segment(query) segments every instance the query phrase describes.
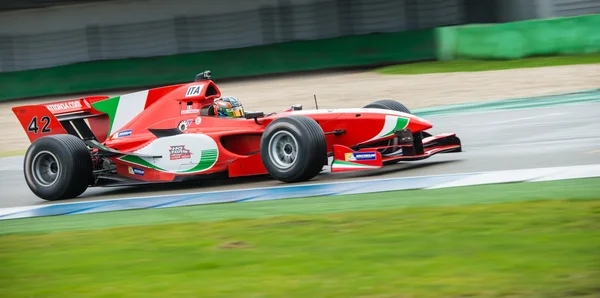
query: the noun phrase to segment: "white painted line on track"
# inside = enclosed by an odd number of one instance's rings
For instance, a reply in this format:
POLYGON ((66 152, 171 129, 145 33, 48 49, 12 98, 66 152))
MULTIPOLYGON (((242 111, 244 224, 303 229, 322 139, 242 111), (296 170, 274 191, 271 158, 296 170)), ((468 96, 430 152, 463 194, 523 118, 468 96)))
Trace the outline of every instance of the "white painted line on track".
POLYGON ((478 175, 470 176, 450 182, 437 185, 427 188, 432 189, 453 187, 501 183, 524 182, 532 182, 558 180, 581 178, 600 177, 600 165, 594 164, 595 165, 571 166, 561 167, 541 168, 485 172, 478 175))
POLYGON ((551 116, 557 116, 562 115, 567 113, 561 112, 563 113, 552 113, 544 115, 540 115, 536 116, 526 117, 515 119, 508 120, 495 122, 489 123, 493 125, 509 123, 513 122, 517 122, 526 120, 530 120, 543 118, 551 116))
POLYGON ((0 216, 4 216, 10 214, 16 213, 30 211, 39 208, 39 206, 25 206, 23 207, 14 207, 4 208, 0 208, 0 216))
POLYGON ((566 168, 556 173, 529 180, 530 182, 547 181, 560 180, 581 178, 596 177, 600 177, 600 166, 596 165, 583 165, 581 166, 574 166, 566 168))

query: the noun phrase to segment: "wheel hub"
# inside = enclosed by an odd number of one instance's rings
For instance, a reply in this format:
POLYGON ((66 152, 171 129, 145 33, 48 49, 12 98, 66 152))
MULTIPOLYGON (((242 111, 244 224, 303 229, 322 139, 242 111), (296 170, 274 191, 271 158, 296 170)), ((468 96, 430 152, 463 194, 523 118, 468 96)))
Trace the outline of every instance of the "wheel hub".
POLYGON ((50 170, 52 174, 56 174, 58 171, 58 166, 57 164, 53 162, 53 163, 50 164, 50 170))
POLYGON ((290 133, 286 131, 279 131, 273 135, 269 143, 269 157, 273 164, 277 167, 284 170, 292 167, 296 162, 298 150, 298 143, 295 137, 290 133))
POLYGON ((291 154, 293 150, 291 145, 289 144, 285 144, 284 147, 284 153, 287 155, 291 154))
POLYGON ((47 187, 54 185, 58 179, 61 169, 56 156, 52 153, 48 151, 41 151, 35 155, 32 161, 31 166, 31 172, 34 179, 36 183, 42 186, 47 187))

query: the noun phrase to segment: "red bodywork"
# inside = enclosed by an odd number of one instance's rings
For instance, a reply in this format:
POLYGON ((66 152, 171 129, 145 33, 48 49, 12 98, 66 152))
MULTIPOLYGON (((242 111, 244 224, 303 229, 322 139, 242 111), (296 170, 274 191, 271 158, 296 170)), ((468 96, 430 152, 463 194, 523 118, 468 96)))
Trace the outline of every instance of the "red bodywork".
MULTIPOLYGON (((218 86, 211 80, 168 86, 146 90, 132 98, 131 107, 135 100, 145 101, 135 107, 140 110, 120 108, 128 98, 122 95, 115 111, 104 112, 100 107, 111 100, 108 96, 95 96, 46 104, 15 107, 13 111, 18 118, 31 142, 45 135, 70 133, 78 136, 88 143, 97 164, 97 170, 106 174, 108 170, 103 165, 103 160, 111 160, 113 175, 146 182, 175 181, 178 177, 195 176, 224 172, 233 177, 267 174, 260 155, 261 136, 266 127, 277 118, 300 114, 316 120, 326 135, 329 156, 333 157, 332 172, 377 168, 388 162, 423 159, 440 152, 460 151, 461 145, 454 134, 432 136, 420 133, 432 127, 431 123, 414 115, 379 109, 350 109, 290 110, 250 119, 221 118, 210 114, 210 108, 214 99, 222 96, 218 86), (191 172, 166 170, 147 166, 143 163, 124 160, 123 156, 147 153, 151 144, 159 138, 160 134, 176 131, 182 122, 186 124, 184 130, 178 132, 183 135, 205 135, 213 139, 218 149, 218 160, 206 170, 191 172), (392 148, 388 142, 396 138, 396 134, 381 135, 385 127, 389 126, 391 121, 403 121, 408 118, 407 126, 401 128, 412 138, 416 136, 418 140, 394 145, 395 149, 402 148, 403 154, 382 154, 383 150, 392 148), (121 114, 129 114, 126 123, 117 123, 121 114), (334 166, 338 162, 340 166, 334 166)), ((170 166, 176 165, 178 158, 188 158, 191 153, 185 148, 195 144, 172 143, 169 150, 180 150, 175 158, 171 155, 170 166)))

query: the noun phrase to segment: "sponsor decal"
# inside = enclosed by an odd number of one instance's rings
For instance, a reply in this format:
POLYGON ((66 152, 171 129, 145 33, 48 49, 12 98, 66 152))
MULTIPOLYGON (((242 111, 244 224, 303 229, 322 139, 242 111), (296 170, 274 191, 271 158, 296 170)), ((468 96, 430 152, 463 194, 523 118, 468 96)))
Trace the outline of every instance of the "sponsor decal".
POLYGON ((181 114, 191 114, 198 113, 201 111, 198 109, 189 109, 185 110, 183 110, 182 109, 181 114))
POLYGON ((63 102, 65 103, 50 104, 46 105, 46 108, 52 112, 62 111, 67 110, 74 109, 78 109, 82 108, 81 102, 78 100, 74 100, 76 101, 63 102))
POLYGON ((199 133, 190 134, 188 133, 180 133, 155 139, 149 144, 133 152, 143 156, 127 155, 117 158, 133 166, 141 168, 147 171, 149 167, 159 172, 176 173, 198 173, 206 171, 210 169, 216 164, 219 157, 219 147, 215 139, 207 135, 199 133), (149 157, 148 155, 156 155, 164 157, 158 158, 149 157))
MULTIPOLYGON (((188 127, 188 122, 184 120, 182 120, 178 125, 178 129, 182 132, 186 131, 188 127)), ((191 123, 191 120, 190 121, 191 123)))
POLYGON ((345 161, 359 161, 372 160, 376 160, 377 157, 376 152, 355 152, 353 153, 346 153, 345 156, 345 161))
POLYGON ((143 169, 130 166, 129 165, 128 170, 129 174, 141 176, 144 176, 144 171, 143 169))
POLYGON ((127 130, 123 131, 117 133, 117 138, 126 137, 130 136, 132 132, 132 130, 127 130))
POLYGON ((170 146, 169 153, 170 151, 170 160, 190 159, 191 157, 191 151, 186 148, 185 145, 178 145, 174 146, 170 146))
POLYGON ((198 125, 200 125, 202 120, 201 117, 197 117, 195 120, 195 124, 198 125))
POLYGON ((190 97, 197 96, 201 95, 201 92, 204 86, 204 84, 199 84, 201 85, 195 85, 189 86, 186 92, 185 97, 190 97))

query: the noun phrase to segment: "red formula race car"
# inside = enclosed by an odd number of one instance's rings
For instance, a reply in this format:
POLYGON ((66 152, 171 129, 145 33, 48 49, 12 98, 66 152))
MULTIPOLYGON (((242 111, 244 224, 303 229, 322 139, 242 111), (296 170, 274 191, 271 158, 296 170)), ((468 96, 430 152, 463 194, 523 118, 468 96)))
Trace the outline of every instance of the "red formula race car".
POLYGON ((150 89, 116 97, 94 96, 45 104, 13 107, 13 110, 32 143, 24 156, 24 171, 26 182, 34 194, 45 200, 60 200, 80 196, 89 186, 133 185, 139 183, 174 182, 213 177, 218 174, 236 177, 267 174, 278 180, 291 183, 310 180, 321 172, 331 159, 330 172, 376 169, 390 163, 419 160, 440 153, 461 151, 461 142, 455 134, 431 135, 425 131, 433 126, 427 121, 411 114, 400 102, 389 100, 376 101, 361 108, 303 110, 300 104, 280 113, 244 112, 236 98, 222 97, 219 88, 210 78, 210 70, 197 75, 194 82, 150 89))

